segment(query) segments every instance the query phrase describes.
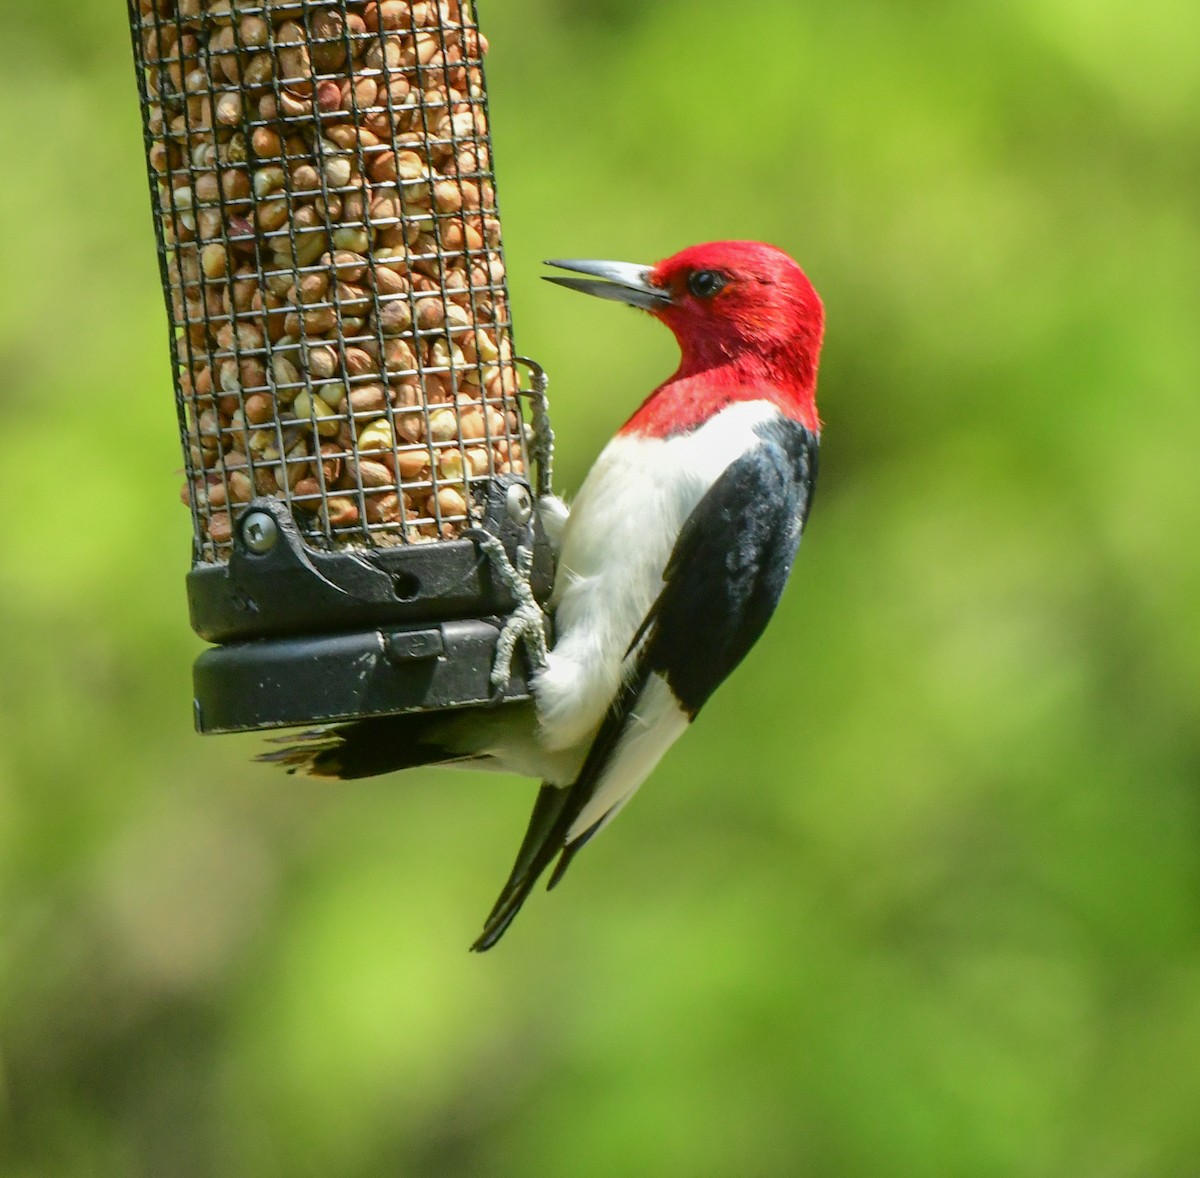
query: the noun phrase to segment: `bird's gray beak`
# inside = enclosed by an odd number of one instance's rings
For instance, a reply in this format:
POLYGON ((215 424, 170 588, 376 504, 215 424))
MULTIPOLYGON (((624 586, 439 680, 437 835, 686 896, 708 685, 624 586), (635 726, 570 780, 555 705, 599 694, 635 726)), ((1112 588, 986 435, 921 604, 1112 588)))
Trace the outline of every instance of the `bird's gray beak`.
POLYGON ((623 303, 647 310, 653 310, 667 305, 671 302, 670 293, 649 283, 650 267, 621 262, 588 260, 549 260, 544 264, 594 277, 582 278, 555 276, 542 276, 548 281, 570 289, 623 303))

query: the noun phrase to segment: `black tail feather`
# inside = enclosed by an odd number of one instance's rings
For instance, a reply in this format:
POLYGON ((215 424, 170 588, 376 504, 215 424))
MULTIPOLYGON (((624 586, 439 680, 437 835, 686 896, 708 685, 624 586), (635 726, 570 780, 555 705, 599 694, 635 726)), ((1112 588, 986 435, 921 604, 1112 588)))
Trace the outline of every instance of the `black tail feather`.
POLYGON ((605 824, 608 814, 598 820, 586 831, 564 847, 557 863, 547 883, 547 891, 553 890, 561 880, 574 858, 600 829, 605 824))
POLYGON ((561 821, 570 798, 569 789, 543 784, 538 794, 525 835, 509 877, 485 922, 483 932, 471 947, 473 952, 481 952, 490 948, 498 941, 517 914, 537 880, 561 847, 561 821))
POLYGON ((255 760, 286 766, 289 773, 301 770, 313 776, 346 780, 362 778, 425 765, 444 764, 463 758, 439 743, 437 726, 432 724, 428 715, 413 714, 373 717, 341 725, 275 738, 272 742, 286 744, 283 748, 260 754, 255 760))

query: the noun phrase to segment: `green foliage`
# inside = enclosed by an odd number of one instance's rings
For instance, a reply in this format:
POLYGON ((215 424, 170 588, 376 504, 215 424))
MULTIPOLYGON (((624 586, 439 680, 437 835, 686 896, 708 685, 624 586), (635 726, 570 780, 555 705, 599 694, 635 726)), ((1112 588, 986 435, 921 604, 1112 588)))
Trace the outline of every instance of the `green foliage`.
POLYGON ((538 282, 541 257, 588 255, 649 262, 694 241, 734 235, 772 240, 800 258, 828 303, 821 487, 795 576, 773 628, 619 823, 590 848, 552 899, 538 893, 499 950, 481 959, 465 951, 509 866, 533 786, 443 773, 329 788, 248 763, 258 738, 198 739, 189 726, 191 636, 183 593, 188 541, 131 61, 120 3, 9 4, 0 81, 0 218, 7 229, 0 301, 0 628, 0 1171, 9 1176, 560 1175, 1184 1178, 1200 1158, 1200 798, 1200 599, 1196 169, 1200 140, 1196 4, 1024 0, 978 5, 493 0, 484 6, 496 151, 519 345, 550 369, 564 489, 574 489, 605 438, 674 362, 671 339, 652 322, 538 282))

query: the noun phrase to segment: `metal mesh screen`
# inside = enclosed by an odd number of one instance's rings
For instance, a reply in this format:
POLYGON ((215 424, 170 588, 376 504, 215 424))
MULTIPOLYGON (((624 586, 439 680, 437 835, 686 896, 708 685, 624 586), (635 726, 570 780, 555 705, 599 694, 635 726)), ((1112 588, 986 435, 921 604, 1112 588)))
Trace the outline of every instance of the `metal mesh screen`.
POLYGON ((489 142, 482 58, 487 47, 467 0, 345 0, 129 0, 164 287, 167 295, 186 474, 183 497, 193 514, 197 560, 225 561, 239 512, 257 495, 284 500, 310 544, 333 548, 349 544, 383 546, 456 537, 475 516, 482 479, 525 470, 526 457, 489 142))

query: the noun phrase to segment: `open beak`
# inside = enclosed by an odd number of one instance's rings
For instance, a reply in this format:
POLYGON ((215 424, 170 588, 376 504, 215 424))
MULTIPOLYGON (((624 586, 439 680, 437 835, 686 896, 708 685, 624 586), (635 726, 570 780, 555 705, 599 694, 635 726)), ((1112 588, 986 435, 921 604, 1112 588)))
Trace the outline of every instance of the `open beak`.
POLYGON ((649 283, 650 267, 621 262, 586 260, 549 260, 545 264, 593 277, 585 278, 554 276, 542 276, 548 281, 570 289, 612 300, 650 311, 669 305, 671 301, 669 293, 649 283))

